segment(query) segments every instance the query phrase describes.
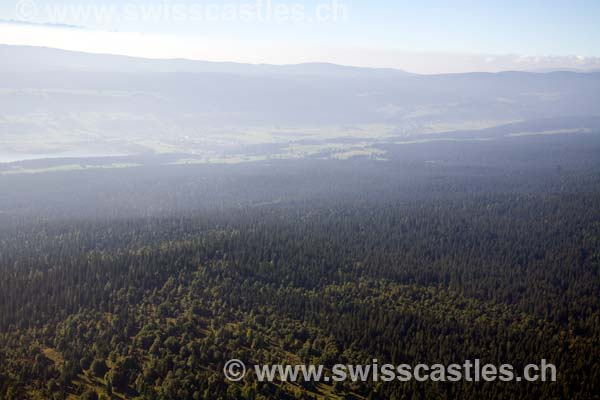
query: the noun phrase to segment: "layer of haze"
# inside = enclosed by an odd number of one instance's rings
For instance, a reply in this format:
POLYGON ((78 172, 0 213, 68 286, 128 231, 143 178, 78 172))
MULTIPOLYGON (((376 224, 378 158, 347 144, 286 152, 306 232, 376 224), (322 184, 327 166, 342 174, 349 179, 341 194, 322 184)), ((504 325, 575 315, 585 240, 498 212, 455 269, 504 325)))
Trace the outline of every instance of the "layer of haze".
POLYGON ((395 68, 416 73, 454 73, 480 71, 493 72, 510 70, 529 71, 562 70, 595 70, 600 68, 600 61, 597 44, 600 40, 600 30, 596 22, 600 16, 600 3, 582 0, 544 2, 493 1, 489 2, 436 0, 422 3, 402 1, 397 2, 340 0, 264 0, 198 1, 184 0, 173 2, 150 0, 123 2, 108 0, 75 1, 69 0, 12 0, 0 3, 0 44, 43 46, 70 50, 154 58, 173 58, 250 63, 291 64, 307 62, 325 62, 364 67, 395 68), (272 10, 280 5, 289 11, 299 7, 303 10, 303 17, 281 18, 272 10), (224 12, 228 8, 239 11, 246 5, 257 11, 245 17, 224 12), (215 6, 216 14, 193 15, 194 6, 208 7, 215 6), (315 18, 319 12, 324 19, 315 18))

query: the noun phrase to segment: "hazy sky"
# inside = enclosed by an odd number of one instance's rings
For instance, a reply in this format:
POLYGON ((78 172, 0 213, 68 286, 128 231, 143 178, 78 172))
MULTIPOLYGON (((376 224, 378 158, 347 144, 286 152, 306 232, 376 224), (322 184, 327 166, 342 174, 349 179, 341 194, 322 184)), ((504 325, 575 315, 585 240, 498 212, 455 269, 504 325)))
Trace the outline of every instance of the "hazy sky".
POLYGON ((516 1, 450 0, 413 1, 353 0, 225 0, 120 0, 1 0, 0 9, 0 43, 42 45, 69 49, 153 57, 176 57, 247 62, 292 63, 311 61, 323 61, 354 65, 392 67, 426 73, 483 70, 567 68, 600 68, 600 0, 555 1, 551 0, 516 1), (82 29, 51 26, 46 24, 74 25, 82 29), (30 22, 40 25, 10 24, 6 21, 30 22))

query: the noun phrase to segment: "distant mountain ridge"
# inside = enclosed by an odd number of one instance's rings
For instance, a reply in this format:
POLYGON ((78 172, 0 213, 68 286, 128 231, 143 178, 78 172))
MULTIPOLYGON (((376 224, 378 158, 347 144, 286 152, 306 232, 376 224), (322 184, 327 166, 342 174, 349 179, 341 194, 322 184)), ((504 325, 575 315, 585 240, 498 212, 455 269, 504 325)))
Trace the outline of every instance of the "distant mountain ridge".
POLYGON ((414 75, 401 70, 389 68, 367 68, 347 66, 329 63, 312 62, 299 64, 280 65, 266 64, 249 64, 230 62, 219 62, 184 59, 153 59, 118 55, 87 53, 43 47, 25 46, 13 46, 0 44, 0 57, 3 61, 0 66, 0 70, 47 70, 68 69, 84 71, 152 72, 211 73, 224 73, 248 75, 271 75, 275 74, 290 75, 312 75, 346 77, 357 77, 369 75, 389 78, 393 77, 414 75))
MULTIPOLYGON (((315 147, 301 142, 307 139, 336 149, 344 141, 348 154, 376 154, 380 150, 368 146, 386 137, 405 137, 473 129, 479 130, 517 121, 542 121, 549 118, 570 118, 563 128, 553 127, 557 120, 548 124, 547 130, 597 127, 594 117, 600 116, 600 73, 555 72, 547 73, 518 72, 417 75, 395 70, 360 68, 318 63, 281 66, 241 64, 183 60, 154 60, 120 56, 90 54, 36 47, 0 46, 0 159, 10 160, 70 155, 118 155, 189 152, 218 158, 225 152, 240 152, 249 155, 247 146, 301 145, 284 151, 293 155, 315 153, 315 147)), ((524 133, 533 126, 526 124, 524 133)))

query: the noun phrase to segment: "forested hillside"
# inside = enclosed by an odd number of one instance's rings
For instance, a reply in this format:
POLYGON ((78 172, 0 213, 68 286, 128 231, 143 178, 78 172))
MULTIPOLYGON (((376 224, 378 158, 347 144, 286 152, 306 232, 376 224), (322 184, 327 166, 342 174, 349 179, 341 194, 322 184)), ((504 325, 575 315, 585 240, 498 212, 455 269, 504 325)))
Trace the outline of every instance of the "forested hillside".
POLYGON ((5 218, 0 233, 0 399, 128 398, 153 399, 260 399, 333 398, 406 399, 495 398, 594 399, 600 392, 600 182, 595 172, 571 172, 560 175, 516 176, 510 185, 500 178, 470 179, 471 187, 457 177, 404 186, 411 195, 375 199, 367 193, 335 199, 269 202, 141 217, 5 218), (486 362, 522 366, 545 358, 557 365, 558 381, 553 383, 398 382, 317 384, 259 383, 251 376, 236 384, 227 383, 222 374, 223 363, 233 357, 252 363, 369 363, 373 357, 390 363, 449 363, 478 358, 486 362), (505 184, 513 190, 497 190, 505 184))

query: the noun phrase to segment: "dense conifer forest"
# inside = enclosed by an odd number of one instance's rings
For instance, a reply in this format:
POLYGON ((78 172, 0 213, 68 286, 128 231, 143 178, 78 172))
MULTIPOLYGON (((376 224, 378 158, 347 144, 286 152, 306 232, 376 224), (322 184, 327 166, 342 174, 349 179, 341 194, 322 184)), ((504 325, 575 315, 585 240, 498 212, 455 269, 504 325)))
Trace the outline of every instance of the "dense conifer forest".
POLYGON ((53 188, 43 186, 44 176, 33 176, 17 184, 13 177, 1 180, 4 187, 0 231, 0 399, 153 399, 158 400, 217 399, 579 399, 597 399, 600 393, 600 177, 596 156, 589 155, 585 169, 579 167, 582 157, 571 157, 572 163, 536 168, 447 167, 430 170, 390 163, 336 164, 318 174, 295 166, 270 175, 259 168, 240 167, 213 178, 214 171, 186 170, 196 186, 156 174, 147 195, 140 196, 135 181, 111 192, 102 181, 129 179, 115 172, 57 173, 54 182, 70 182, 60 187, 72 194, 62 203, 53 200, 53 188), (228 383, 221 374, 224 363, 233 357, 252 363, 362 364, 375 358, 392 364, 449 363, 478 358, 493 364, 511 363, 516 367, 546 359, 557 366, 557 382, 427 382, 259 383, 251 374, 240 383, 228 383), (96 199, 84 213, 81 198, 96 199), (44 200, 23 193, 46 192, 44 200), (154 210, 143 203, 144 197, 156 202, 154 210), (149 193, 162 192, 160 205, 149 193), (101 182, 94 193, 89 181, 101 182), (160 178, 172 183, 162 188, 160 178))

